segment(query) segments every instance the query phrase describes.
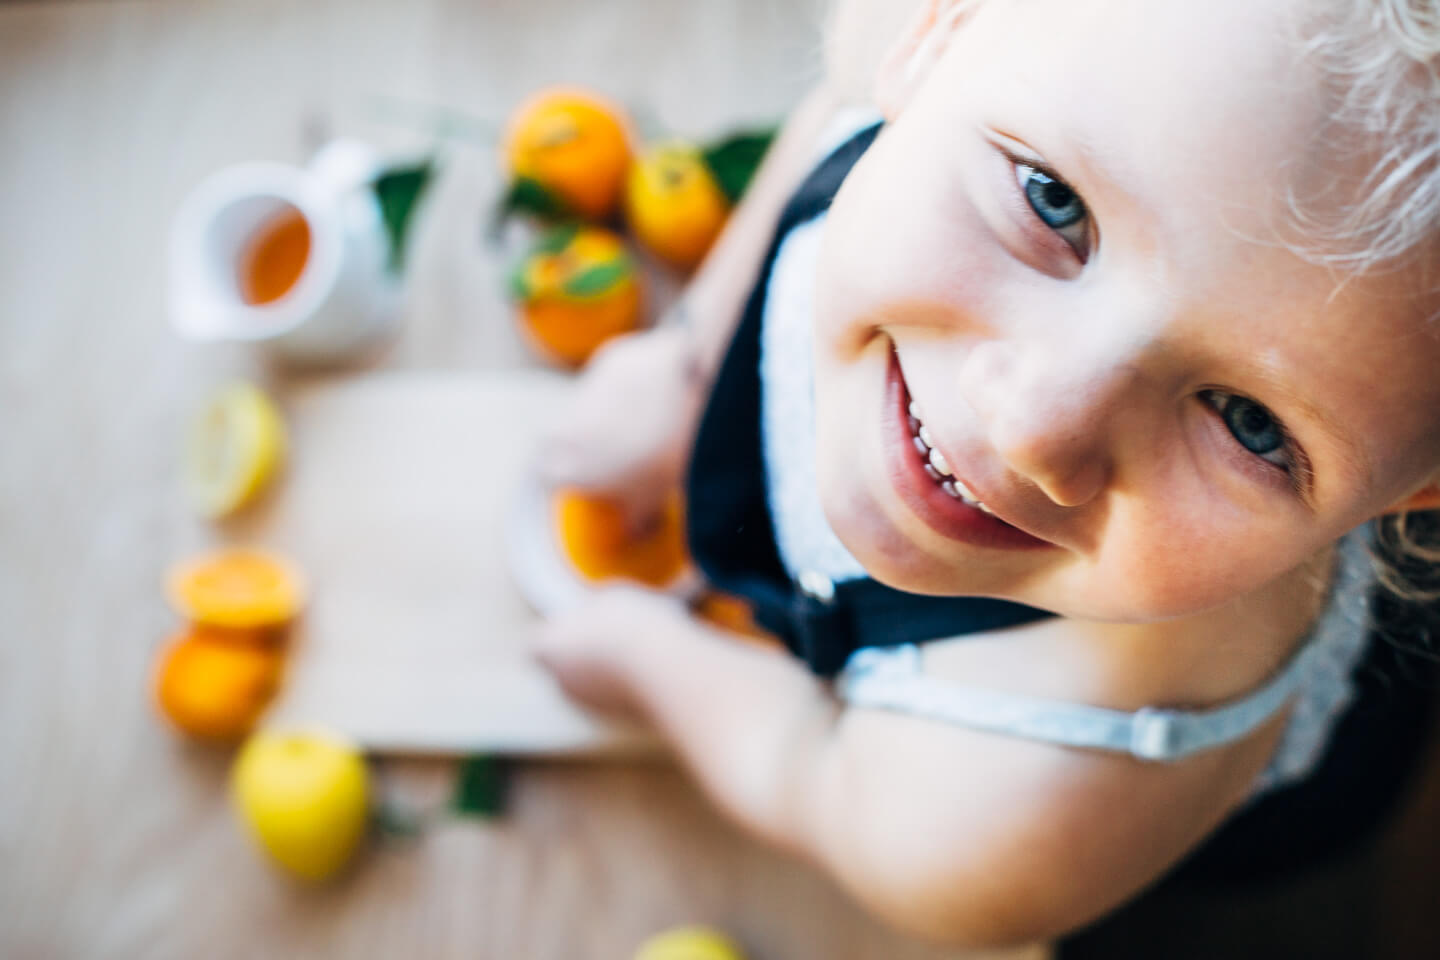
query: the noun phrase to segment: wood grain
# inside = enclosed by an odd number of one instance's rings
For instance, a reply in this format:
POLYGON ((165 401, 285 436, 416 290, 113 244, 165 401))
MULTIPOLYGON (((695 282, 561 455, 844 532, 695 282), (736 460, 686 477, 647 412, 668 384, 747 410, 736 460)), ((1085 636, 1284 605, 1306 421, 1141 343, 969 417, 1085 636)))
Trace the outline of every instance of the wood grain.
MULTIPOLYGON (((389 369, 495 372, 528 365, 501 298, 502 256, 481 245, 481 219, 497 188, 490 134, 509 104, 545 82, 589 82, 631 104, 648 127, 701 135, 781 116, 815 78, 818 18, 812 0, 617 0, 601 4, 555 0, 125 3, 0 4, 0 646, 0 955, 7 957, 456 957, 539 960, 626 957, 642 937, 668 924, 704 920, 734 931, 758 960, 949 956, 881 931, 812 869, 762 849, 722 823, 681 775, 667 765, 531 764, 519 771, 511 816, 494 824, 441 820, 417 842, 382 844, 342 883, 316 892, 294 888, 262 864, 223 799, 228 753, 179 741, 153 716, 148 688, 153 650, 177 624, 160 599, 165 565, 217 536, 185 515, 176 487, 180 426, 209 388, 238 373, 288 385, 243 350, 190 348, 170 336, 163 312, 165 230, 182 196, 208 172, 251 158, 301 162, 325 133, 352 134, 400 151, 434 146, 433 106, 475 117, 462 138, 443 140, 445 169, 416 236, 406 330, 379 365, 389 369)), ((447 762, 386 762, 383 783, 422 807, 442 804, 453 769, 447 762)))

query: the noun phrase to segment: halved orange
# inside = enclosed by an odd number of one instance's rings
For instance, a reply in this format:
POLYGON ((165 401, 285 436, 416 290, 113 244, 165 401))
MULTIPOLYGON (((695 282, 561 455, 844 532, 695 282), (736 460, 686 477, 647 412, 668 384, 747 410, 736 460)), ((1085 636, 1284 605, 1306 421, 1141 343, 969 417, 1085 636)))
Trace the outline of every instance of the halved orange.
POLYGON ((629 579, 658 589, 666 587, 683 572, 688 562, 681 497, 677 493, 668 500, 655 526, 644 534, 635 537, 628 530, 623 508, 611 501, 573 491, 562 491, 555 499, 555 521, 558 540, 575 570, 588 580, 629 579))
POLYGON ((292 563, 274 554, 248 548, 226 548, 177 565, 168 578, 167 591, 170 602, 181 615, 196 623, 235 630, 251 630, 282 625, 294 619, 305 602, 303 577, 292 563))

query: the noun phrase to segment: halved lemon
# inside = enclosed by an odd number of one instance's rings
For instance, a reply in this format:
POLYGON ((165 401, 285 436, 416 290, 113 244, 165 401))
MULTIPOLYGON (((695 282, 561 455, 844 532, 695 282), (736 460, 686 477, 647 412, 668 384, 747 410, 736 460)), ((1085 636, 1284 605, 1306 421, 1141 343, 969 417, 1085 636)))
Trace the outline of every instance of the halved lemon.
POLYGON ((184 451, 184 483, 188 496, 204 515, 217 519, 232 514, 255 500, 278 471, 284 456, 286 432, 282 416, 278 408, 265 392, 253 384, 237 383, 219 389, 209 399, 191 425, 184 451))
POLYGON ((269 627, 289 622, 299 613, 304 601, 304 580, 295 566, 277 555, 249 548, 227 548, 178 564, 170 573, 167 584, 168 597, 177 612, 194 623, 221 628, 239 630, 269 627))

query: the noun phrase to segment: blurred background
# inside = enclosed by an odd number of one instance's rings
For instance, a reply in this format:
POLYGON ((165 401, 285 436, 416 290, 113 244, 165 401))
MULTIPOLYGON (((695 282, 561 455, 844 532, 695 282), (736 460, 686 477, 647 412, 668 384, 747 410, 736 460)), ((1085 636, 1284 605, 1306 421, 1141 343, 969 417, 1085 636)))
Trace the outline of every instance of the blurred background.
MULTIPOLYGON (((0 957, 455 956, 536 960, 628 957, 655 931, 700 922, 729 932, 753 958, 953 958, 954 954, 884 932, 811 868, 764 849, 724 824, 678 770, 662 762, 586 763, 535 760, 504 766, 504 802, 455 803, 457 790, 495 791, 494 773, 449 757, 371 759, 371 789, 398 820, 370 841, 362 859, 322 886, 295 883, 259 852, 226 796, 234 749, 177 735, 155 702, 157 657, 178 627, 160 588, 167 569, 216 537, 186 498, 185 431, 219 386, 238 377, 278 389, 292 379, 247 343, 187 343, 169 324, 170 233, 183 202, 212 172, 250 160, 302 165, 334 137, 355 138, 393 159, 438 158, 407 231, 403 306, 383 347, 364 356, 363 370, 489 375, 547 368, 517 321, 508 274, 528 235, 486 240, 493 212, 511 183, 499 149, 505 119, 535 90, 564 83, 600 93, 627 111, 641 139, 681 136, 704 144, 733 131, 773 129, 819 77, 824 0, 263 0, 63 2, 0 2, 0 641, 0 957)), ((1357 881, 1372 885, 1394 909, 1386 934, 1403 943, 1434 893, 1407 887, 1436 841, 1434 776, 1385 862, 1314 883, 1301 904, 1346 907, 1357 881)), ((684 276, 642 253, 647 323, 675 296, 684 276)), ((1243 922, 1269 922, 1261 901, 1243 922)), ((1045 957, 1041 946, 1004 957, 1045 957)))

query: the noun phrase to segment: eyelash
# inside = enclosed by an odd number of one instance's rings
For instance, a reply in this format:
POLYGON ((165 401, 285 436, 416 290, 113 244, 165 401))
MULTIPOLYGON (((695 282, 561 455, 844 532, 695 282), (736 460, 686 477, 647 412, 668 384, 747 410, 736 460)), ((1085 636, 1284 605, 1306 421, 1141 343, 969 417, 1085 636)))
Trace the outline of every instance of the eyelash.
POLYGON ((1310 484, 1311 472, 1308 458, 1283 421, 1262 404, 1238 394, 1213 388, 1200 391, 1199 395, 1209 412, 1220 421, 1231 441, 1244 456, 1253 462, 1257 461, 1267 470, 1283 473, 1291 490, 1298 496, 1305 496, 1310 484), (1283 458, 1283 463, 1278 463, 1259 453, 1249 450, 1231 430, 1224 417, 1224 404, 1231 399, 1247 401, 1262 410, 1271 419, 1281 435, 1282 444, 1277 451, 1283 458))
POLYGON ((1059 238, 1073 253, 1082 265, 1091 258, 1095 244, 1092 214, 1080 193, 1071 186, 1068 181, 1047 165, 1031 158, 1018 155, 1002 146, 1000 150, 1012 166, 1012 182, 1015 186, 1019 202, 1028 218, 1035 227, 1059 238), (1088 226, 1083 243, 1077 243, 1056 228, 1046 223, 1035 210, 1020 180, 1021 170, 1038 174, 1069 189, 1084 209, 1083 223, 1088 226))

